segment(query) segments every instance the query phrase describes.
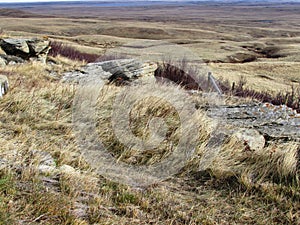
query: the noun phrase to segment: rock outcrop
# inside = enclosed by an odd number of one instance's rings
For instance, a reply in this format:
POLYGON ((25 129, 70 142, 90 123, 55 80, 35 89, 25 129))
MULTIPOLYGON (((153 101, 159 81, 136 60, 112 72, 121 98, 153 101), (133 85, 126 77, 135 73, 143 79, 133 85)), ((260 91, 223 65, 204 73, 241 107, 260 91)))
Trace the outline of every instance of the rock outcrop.
POLYGON ((12 65, 13 64, 23 63, 26 61, 21 58, 16 56, 8 55, 0 54, 0 66, 12 65))
MULTIPOLYGON (((217 145, 223 145, 222 141, 229 137, 233 137, 239 140, 246 145, 249 149, 254 151, 262 149, 272 143, 291 141, 296 143, 300 141, 300 114, 284 105, 277 106, 267 103, 252 103, 254 104, 234 105, 222 105, 216 106, 212 105, 199 107, 206 112, 207 116, 218 123, 221 129, 216 132, 216 140, 212 140, 210 144, 213 148, 217 145)), ((149 63, 143 63, 133 59, 122 59, 96 63, 92 63, 88 64, 79 71, 75 71, 66 73, 63 78, 64 81, 78 83, 88 77, 92 79, 95 77, 100 78, 104 83, 117 82, 130 82, 142 77, 147 76, 154 77, 158 65, 149 63)), ((214 103, 218 96, 214 96, 214 101, 208 101, 214 103)), ((203 98, 206 95, 202 94, 203 98)))
POLYGON ((150 76, 154 77, 154 72, 157 68, 157 65, 152 63, 144 63, 134 59, 124 59, 120 60, 114 60, 102 62, 94 63, 89 63, 79 71, 74 71, 65 73, 63 79, 65 81, 78 83, 82 79, 86 77, 92 76, 96 76, 100 77, 103 81, 110 82, 115 82, 120 83, 129 82, 137 79, 138 78, 150 76))
MULTIPOLYGON (((17 39, 9 38, 7 39, 0 39, 0 46, 3 51, 9 56, 14 56, 19 58, 23 60, 27 60, 32 59, 41 61, 45 63, 46 61, 47 55, 50 49, 50 41, 36 38, 28 39, 17 39)), ((3 55, 1 58, 7 60, 3 55)), ((2 62, 3 64, 3 60, 1 60, 2 62)), ((12 59, 14 58, 9 58, 12 59)))
POLYGON ((260 104, 228 106, 211 107, 207 108, 207 115, 212 118, 217 119, 221 123, 231 125, 236 128, 245 128, 249 130, 253 129, 259 132, 266 140, 266 142, 271 141, 293 141, 300 142, 300 115, 296 111, 284 105, 279 106, 275 106, 269 103, 262 103, 260 104))

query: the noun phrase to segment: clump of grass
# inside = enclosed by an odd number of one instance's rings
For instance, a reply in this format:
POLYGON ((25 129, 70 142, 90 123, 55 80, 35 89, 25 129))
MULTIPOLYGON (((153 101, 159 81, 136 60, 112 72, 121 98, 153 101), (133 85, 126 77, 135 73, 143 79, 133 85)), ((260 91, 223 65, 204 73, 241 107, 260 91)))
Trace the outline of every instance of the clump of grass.
POLYGON ((89 63, 90 62, 95 62, 99 57, 99 55, 95 54, 85 53, 81 52, 73 47, 61 42, 55 41, 51 41, 50 45, 51 47, 51 51, 50 49, 49 55, 55 57, 59 55, 74 60, 84 61, 89 63))
POLYGON ((183 59, 179 61, 175 61, 169 60, 162 62, 158 67, 154 74, 157 80, 164 81, 171 81, 189 90, 201 90, 205 89, 207 82, 206 78, 200 75, 198 70, 194 67, 190 65, 187 59, 183 58, 183 59))
MULTIPOLYGON (((150 91, 159 90, 166 95, 160 98, 152 97, 147 98, 128 107, 132 107, 130 114, 130 125, 131 131, 135 137, 137 137, 146 142, 148 140, 152 138, 150 121, 158 117, 164 120, 167 127, 165 139, 154 149, 145 151, 141 151, 133 146, 125 146, 120 138, 115 135, 111 122, 113 110, 115 98, 122 91, 120 87, 111 86, 104 90, 98 101, 97 109, 98 121, 97 120, 98 132, 102 141, 113 154, 117 158, 128 163, 137 164, 152 164, 161 160, 169 155, 177 145, 179 140, 179 133, 184 131, 180 131, 180 119, 178 113, 174 107, 164 99, 172 98, 179 90, 175 86, 161 85, 153 84, 153 87, 144 88, 144 92, 139 94, 146 96, 150 91)), ((135 95, 136 91, 132 91, 123 98, 131 99, 131 95, 135 95)), ((128 135, 126 132, 124 135, 128 135)))
POLYGON ((246 146, 239 140, 232 136, 227 138, 218 154, 215 158, 214 161, 210 167, 212 174, 218 178, 225 179, 229 177, 237 177, 241 183, 249 187, 250 186, 258 183, 269 182, 291 182, 291 179, 296 182, 298 178, 298 156, 299 146, 296 142, 278 143, 273 143, 266 147, 256 150, 252 150, 246 146))

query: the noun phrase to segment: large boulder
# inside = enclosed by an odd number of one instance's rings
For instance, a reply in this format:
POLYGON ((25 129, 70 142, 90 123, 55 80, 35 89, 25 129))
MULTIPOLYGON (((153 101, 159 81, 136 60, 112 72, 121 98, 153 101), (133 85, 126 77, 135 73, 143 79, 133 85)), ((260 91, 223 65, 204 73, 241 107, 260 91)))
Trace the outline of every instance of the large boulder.
POLYGON ((120 59, 118 60, 113 60, 102 62, 94 63, 90 63, 85 66, 79 71, 74 71, 65 73, 63 79, 64 81, 75 82, 79 82, 82 78, 96 76, 103 80, 105 82, 118 82, 116 83, 130 82, 138 78, 145 77, 154 77, 154 72, 157 68, 157 65, 153 63, 143 62, 133 59, 120 59))
POLYGON ((28 39, 16 39, 10 38, 8 39, 0 39, 0 46, 3 51, 8 55, 15 56, 19 57, 25 60, 34 59, 38 59, 39 61, 46 62, 46 58, 48 53, 50 49, 50 41, 36 38, 28 39))

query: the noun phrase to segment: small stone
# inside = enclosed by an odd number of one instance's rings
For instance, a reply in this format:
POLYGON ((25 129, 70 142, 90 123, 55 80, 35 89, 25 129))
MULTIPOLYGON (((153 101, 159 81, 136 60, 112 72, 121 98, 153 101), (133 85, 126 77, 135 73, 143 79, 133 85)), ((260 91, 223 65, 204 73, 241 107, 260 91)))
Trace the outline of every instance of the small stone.
POLYGON ((5 168, 9 167, 9 162, 7 160, 0 158, 0 170, 7 169, 5 168))
POLYGON ((87 217, 88 216, 87 212, 89 208, 87 205, 77 202, 75 202, 74 205, 74 210, 72 210, 72 214, 77 218, 79 218, 83 219, 87 217))
POLYGON ((76 170, 72 167, 68 165, 62 165, 59 169, 60 172, 62 173, 71 174, 76 172, 76 170))
POLYGON ((46 174, 52 174, 57 172, 57 170, 55 166, 41 165, 39 165, 38 168, 39 173, 46 174))
POLYGON ((253 129, 239 129, 235 134, 234 132, 233 137, 245 143, 250 149, 250 150, 257 151, 263 149, 265 145, 265 139, 257 130, 253 129))
POLYGON ((50 153, 36 150, 33 150, 32 152, 33 156, 38 163, 38 167, 37 168, 40 173, 45 174, 52 174, 56 172, 57 172, 56 165, 54 158, 52 157, 50 153))
POLYGON ((0 74, 0 98, 8 92, 9 88, 9 84, 7 76, 3 75, 0 74))

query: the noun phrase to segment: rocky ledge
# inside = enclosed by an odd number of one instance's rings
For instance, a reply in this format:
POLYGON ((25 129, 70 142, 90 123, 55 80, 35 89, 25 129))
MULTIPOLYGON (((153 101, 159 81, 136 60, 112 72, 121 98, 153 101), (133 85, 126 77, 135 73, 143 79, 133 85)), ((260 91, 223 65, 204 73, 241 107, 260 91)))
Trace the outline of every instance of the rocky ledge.
POLYGON ((289 140, 300 141, 300 115, 294 110, 284 105, 279 106, 275 106, 269 103, 262 103, 260 104, 247 104, 231 106, 225 106, 211 107, 207 108, 207 115, 212 118, 218 119, 220 123, 226 123, 234 126, 235 127, 244 128, 255 129, 264 136, 266 140, 274 141, 275 140, 289 140))
POLYGON ((2 50, 6 53, 6 55, 2 54, 0 56, 0 65, 5 65, 13 63, 21 63, 25 61, 23 60, 37 60, 45 63, 47 58, 48 53, 50 49, 50 41, 36 38, 26 39, 18 39, 8 38, 6 39, 0 39, 0 46, 2 50))
POLYGON ((114 60, 95 63, 90 63, 85 66, 80 70, 68 72, 63 75, 63 81, 68 82, 72 82, 79 83, 83 79, 87 77, 92 77, 96 76, 101 79, 105 82, 116 82, 117 84, 122 83, 127 83, 142 77, 146 77, 153 76, 154 72, 157 67, 156 63, 146 63, 133 59, 123 59, 119 60, 114 60))

